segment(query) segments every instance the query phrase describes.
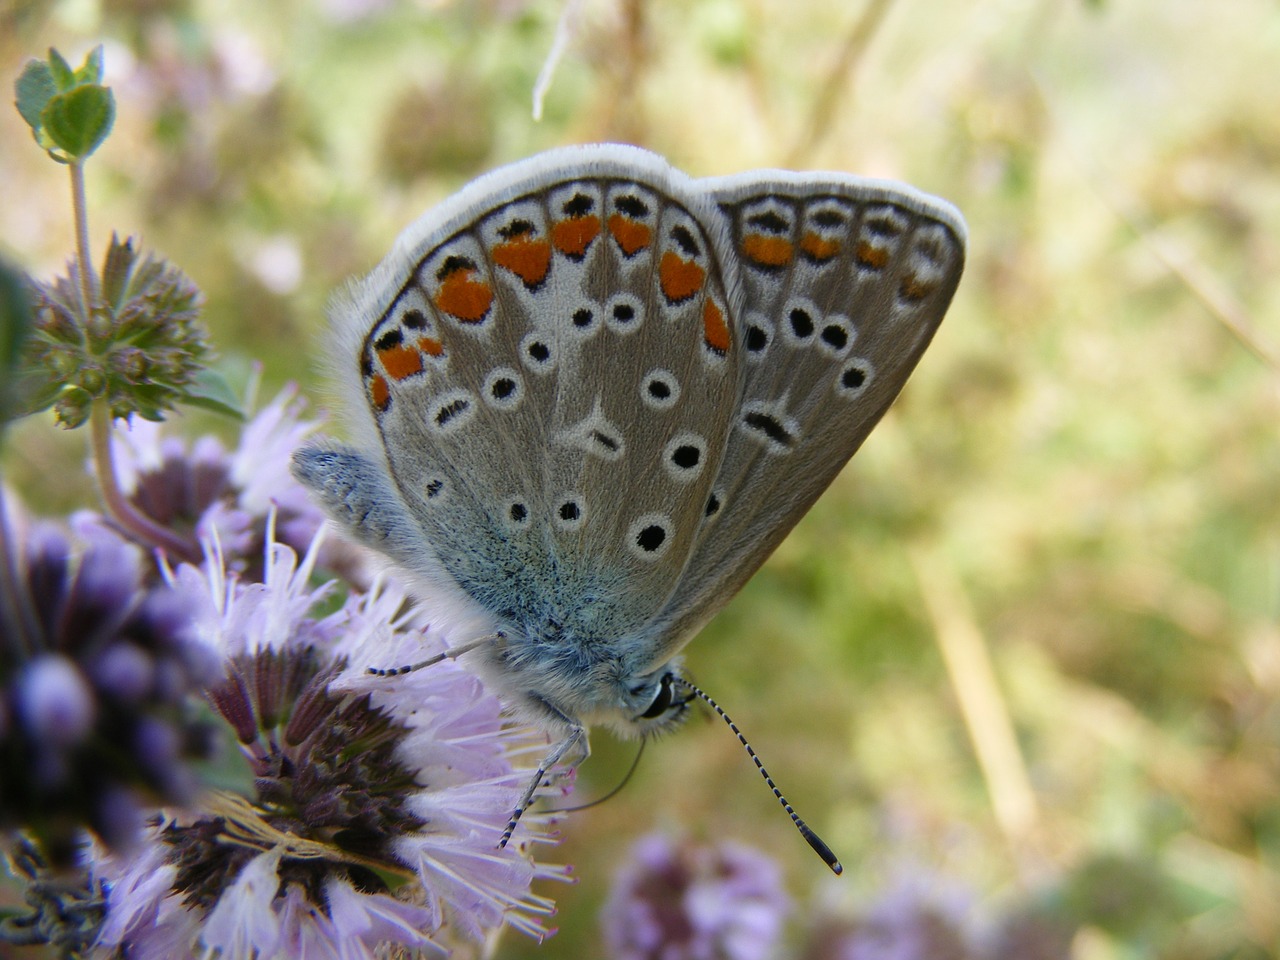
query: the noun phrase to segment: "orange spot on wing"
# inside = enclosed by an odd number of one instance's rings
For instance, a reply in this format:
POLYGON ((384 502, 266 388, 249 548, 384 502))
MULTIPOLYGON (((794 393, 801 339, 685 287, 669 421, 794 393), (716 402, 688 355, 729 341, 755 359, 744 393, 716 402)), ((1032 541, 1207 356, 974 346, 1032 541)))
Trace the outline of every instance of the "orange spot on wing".
POLYGON ((553 246, 563 254, 574 259, 581 258, 600 232, 600 219, 595 216, 581 216, 559 221, 553 225, 551 233, 553 246))
POLYGON ((899 289, 899 295, 906 301, 921 301, 936 289, 937 283, 922 280, 916 275, 910 274, 903 277, 899 289))
POLYGON ((694 261, 683 259, 672 251, 667 251, 662 256, 659 267, 659 276, 661 288, 666 299, 673 303, 680 303, 691 298, 702 288, 705 278, 705 270, 694 261))
POLYGON ((888 251, 882 248, 876 247, 866 241, 858 242, 855 252, 855 258, 859 264, 875 269, 882 269, 887 265, 889 257, 888 251))
POLYGON ((436 307, 466 323, 478 323, 484 320, 493 302, 493 292, 488 284, 474 279, 476 272, 473 268, 464 267, 453 270, 444 277, 434 299, 436 307))
POLYGON ((438 357, 443 355, 444 349, 442 342, 437 339, 429 337, 421 337, 418 341, 418 348, 424 353, 433 357, 438 357))
POLYGON ((550 267, 551 247, 548 241, 529 238, 528 234, 522 234, 500 244, 493 249, 493 261, 519 276, 527 288, 535 288, 545 281, 550 267))
POLYGON ((382 375, 375 375, 370 382, 370 397, 377 410, 384 411, 390 406, 390 393, 388 383, 382 375))
POLYGON ((727 354, 731 343, 730 332, 722 310, 718 306, 711 298, 707 298, 704 303, 703 311, 704 333, 704 339, 707 346, 714 351, 722 355, 727 354))
POLYGON ((810 258, 820 262, 830 260, 840 253, 841 246, 838 240, 830 239, 825 239, 816 233, 808 232, 801 240, 800 245, 803 252, 810 258))
POLYGON ((789 263, 793 255, 793 248, 791 242, 783 237, 760 234, 749 234, 742 239, 742 253, 751 261, 764 267, 781 267, 789 263))
POLYGON ((652 235, 651 228, 644 224, 621 214, 616 213, 609 217, 608 224, 609 230, 625 256, 630 257, 646 247, 650 244, 652 235))
POLYGON ((378 356, 386 373, 394 380, 399 381, 422 371, 422 356, 415 348, 402 345, 397 345, 383 349, 377 350, 378 356))

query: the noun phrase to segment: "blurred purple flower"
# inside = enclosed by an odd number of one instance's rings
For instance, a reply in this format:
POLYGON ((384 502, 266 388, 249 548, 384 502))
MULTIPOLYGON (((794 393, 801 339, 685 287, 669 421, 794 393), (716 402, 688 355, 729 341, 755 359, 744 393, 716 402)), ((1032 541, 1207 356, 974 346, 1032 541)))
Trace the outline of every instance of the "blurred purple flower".
POLYGON ((911 873, 891 884, 885 892, 851 920, 828 921, 818 927, 804 956, 813 960, 974 960, 982 955, 975 947, 976 942, 972 895, 954 884, 928 873, 911 873))
POLYGON ((738 844, 698 845, 654 833, 638 842, 620 871, 601 917, 611 960, 763 960, 774 952, 790 904, 782 890, 779 867, 763 853, 738 844))
POLYGON ((359 674, 346 661, 411 644, 419 656, 444 649, 440 636, 422 629, 399 588, 382 584, 322 618, 312 613, 330 591, 310 584, 321 542, 318 537, 302 560, 285 544, 269 543, 261 583, 242 582, 226 569, 215 547, 201 570, 185 565, 169 577, 195 610, 195 632, 226 659, 226 678, 208 690, 206 698, 235 734, 251 770, 254 794, 251 799, 220 792, 210 797, 203 812, 156 825, 147 851, 136 859, 106 858, 96 868, 107 889, 107 916, 98 947, 125 949, 138 960, 203 949, 225 956, 372 958, 388 943, 408 950, 442 949, 459 935, 476 941, 506 924, 539 938, 549 934, 542 920, 553 912, 553 902, 530 891, 534 881, 566 878, 567 869, 533 862, 531 844, 549 841, 546 818, 535 815, 513 844, 501 851, 495 846, 529 772, 511 763, 528 736, 504 721, 499 704, 471 675, 449 660, 392 681, 359 674))
POLYGON ((208 755, 212 744, 208 727, 188 716, 186 698, 217 676, 217 661, 194 640, 190 613, 180 597, 165 585, 145 586, 139 550, 103 528, 96 530, 76 554, 67 538, 51 525, 36 524, 23 535, 16 582, 0 588, 0 710, 0 826, 28 830, 56 866, 70 862, 80 828, 89 826, 110 846, 129 842, 142 827, 142 804, 189 802, 196 782, 187 761, 208 755))

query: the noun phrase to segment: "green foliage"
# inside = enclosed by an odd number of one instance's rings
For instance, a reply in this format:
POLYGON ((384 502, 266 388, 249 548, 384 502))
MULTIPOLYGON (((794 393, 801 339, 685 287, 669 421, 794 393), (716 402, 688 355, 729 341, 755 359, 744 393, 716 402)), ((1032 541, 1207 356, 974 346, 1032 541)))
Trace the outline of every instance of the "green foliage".
POLYGON ((226 385, 204 370, 210 356, 205 331, 199 320, 201 293, 177 267, 149 255, 141 261, 131 240, 120 242, 114 235, 105 258, 99 294, 87 305, 77 269, 51 283, 32 283, 36 321, 27 365, 20 375, 25 386, 22 413, 27 414, 52 407, 61 426, 71 428, 83 425, 95 400, 106 400, 113 417, 126 419, 135 414, 152 421, 163 420, 164 412, 185 401, 235 415, 237 406, 226 385))
POLYGON ((95 152, 110 133, 115 120, 115 103, 112 91, 101 84, 103 65, 103 48, 99 45, 88 55, 80 68, 73 70, 57 50, 50 48, 48 60, 30 60, 15 83, 16 106, 36 141, 52 158, 61 163, 82 162, 95 152))

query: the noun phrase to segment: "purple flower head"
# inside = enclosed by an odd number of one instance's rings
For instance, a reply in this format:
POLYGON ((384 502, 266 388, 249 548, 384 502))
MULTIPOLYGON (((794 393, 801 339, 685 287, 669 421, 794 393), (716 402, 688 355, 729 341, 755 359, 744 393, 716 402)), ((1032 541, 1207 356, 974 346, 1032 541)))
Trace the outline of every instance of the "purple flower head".
POLYGON ((208 755, 212 746, 208 728, 190 717, 187 697, 216 676, 216 662, 193 637, 190 612, 167 585, 145 585, 139 550, 108 531, 99 530, 78 550, 53 526, 37 524, 26 531, 16 581, 0 599, 0 794, 0 827, 27 829, 55 865, 69 863, 80 827, 90 826, 108 844, 126 843, 138 833, 142 803, 182 804, 192 799, 194 779, 188 761, 208 755))
POLYGON ((853 918, 827 922, 820 926, 813 937, 806 957, 825 960, 975 960, 983 954, 976 946, 978 939, 974 916, 974 899, 970 892, 947 880, 927 872, 914 871, 891 882, 879 897, 858 911, 853 918))
POLYGON ((497 840, 528 774, 511 763, 528 737, 504 721, 498 702, 472 677, 448 660, 394 681, 360 676, 347 666, 347 656, 372 644, 415 645, 420 654, 443 648, 439 637, 422 630, 399 588, 383 584, 323 617, 314 612, 330 590, 310 585, 321 537, 301 560, 285 545, 269 542, 260 583, 239 581, 213 549, 201 569, 185 566, 169 576, 196 609, 196 630, 203 641, 225 658, 225 675, 205 696, 239 743, 252 777, 252 796, 214 792, 199 812, 157 825, 142 867, 118 858, 100 866, 107 888, 107 918, 99 946, 125 948, 137 958, 168 956, 174 951, 208 950, 222 956, 371 958, 388 943, 409 950, 442 948, 460 936, 478 940, 506 924, 541 938, 553 902, 530 891, 534 880, 565 878, 565 869, 533 862, 531 845, 548 840, 545 818, 535 816, 516 844, 497 850, 497 840), (413 695, 397 689, 401 679, 412 679, 413 695), (163 884, 150 883, 142 873, 164 875, 163 884))
POLYGON ((788 907, 777 864, 761 852, 739 844, 698 845, 654 833, 638 841, 619 873, 601 917, 612 960, 763 960, 773 954, 788 907))
MULTIPOLYGON (((301 554, 307 548, 324 522, 323 514, 312 504, 304 489, 288 472, 292 452, 318 425, 318 421, 301 419, 305 401, 289 385, 245 425, 235 450, 229 452, 215 437, 205 436, 192 444, 165 434, 163 425, 137 418, 115 431, 113 443, 121 485, 139 510, 163 526, 201 541, 216 540, 229 567, 240 573, 256 577, 255 565, 263 555, 268 515, 273 513, 277 538, 301 554)), ((327 545, 321 564, 356 584, 367 583, 364 554, 358 548, 335 540, 327 545)))

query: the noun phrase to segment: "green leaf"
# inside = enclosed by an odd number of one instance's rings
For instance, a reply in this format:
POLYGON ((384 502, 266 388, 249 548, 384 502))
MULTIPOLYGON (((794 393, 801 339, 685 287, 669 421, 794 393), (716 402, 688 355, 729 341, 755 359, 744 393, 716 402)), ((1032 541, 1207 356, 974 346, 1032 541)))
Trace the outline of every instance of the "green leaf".
POLYGON ((196 374, 192 383, 185 388, 184 402, 189 405, 208 410, 241 421, 247 419, 238 399, 223 376, 212 369, 204 368, 196 374))
POLYGON ((20 114, 32 129, 33 135, 38 134, 41 123, 41 114, 51 98, 57 93, 57 86, 48 64, 42 61, 31 59, 26 64, 20 76, 15 82, 15 104, 20 114))
POLYGON ((75 73, 62 55, 55 48, 50 48, 48 63, 58 90, 64 92, 71 90, 76 84, 76 78, 75 73))
POLYGON ((101 44, 87 54, 83 65, 75 71, 75 78, 78 84, 100 84, 103 76, 104 56, 104 48, 101 44))
POLYGON ((41 115, 42 126, 50 139, 73 160, 84 160, 100 146, 112 129, 115 115, 114 97, 110 89, 101 85, 91 84, 77 87, 50 100, 41 115))

